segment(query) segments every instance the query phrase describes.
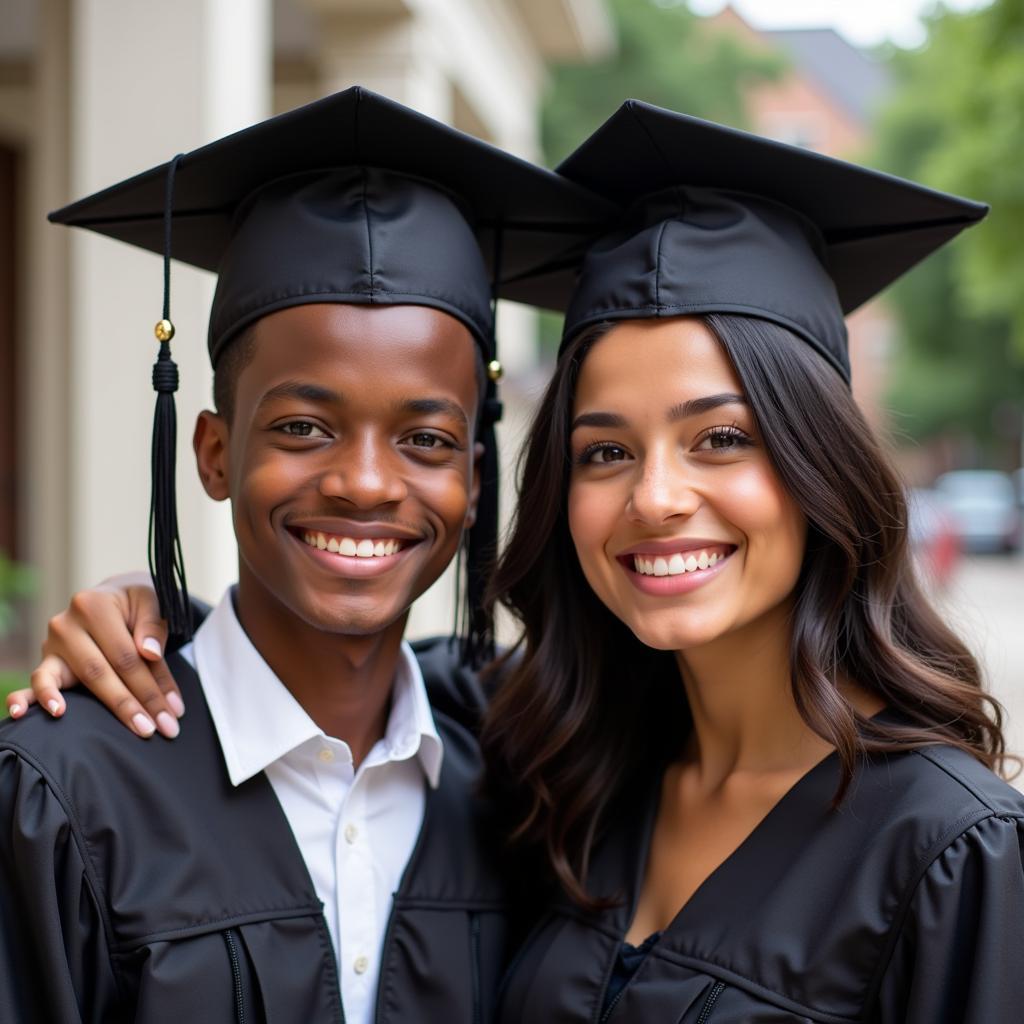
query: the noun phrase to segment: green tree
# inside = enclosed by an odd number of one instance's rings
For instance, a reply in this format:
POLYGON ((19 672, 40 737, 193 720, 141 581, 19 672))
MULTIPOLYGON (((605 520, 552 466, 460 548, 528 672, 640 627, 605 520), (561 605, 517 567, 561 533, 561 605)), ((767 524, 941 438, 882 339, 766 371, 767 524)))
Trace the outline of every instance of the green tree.
POLYGON ((783 62, 774 54, 752 52, 727 33, 713 33, 683 3, 666 0, 608 0, 618 39, 618 49, 599 63, 584 65, 557 65, 552 68, 550 85, 543 111, 543 141, 549 163, 560 161, 629 97, 738 126, 744 127, 742 92, 744 84, 780 73, 783 62))
POLYGON ((997 412, 1024 399, 1024 255, 1017 241, 1024 219, 1024 177, 1019 170, 1024 157, 1024 6, 1017 0, 999 0, 987 8, 969 13, 954 13, 939 6, 928 19, 928 41, 920 50, 894 53, 891 62, 897 84, 893 100, 880 121, 877 163, 889 170, 992 203, 992 214, 896 286, 891 296, 901 323, 903 343, 895 367, 891 398, 901 415, 897 428, 920 439, 944 432, 970 436, 998 459, 994 446, 1001 442, 1008 463, 1012 450, 997 412))

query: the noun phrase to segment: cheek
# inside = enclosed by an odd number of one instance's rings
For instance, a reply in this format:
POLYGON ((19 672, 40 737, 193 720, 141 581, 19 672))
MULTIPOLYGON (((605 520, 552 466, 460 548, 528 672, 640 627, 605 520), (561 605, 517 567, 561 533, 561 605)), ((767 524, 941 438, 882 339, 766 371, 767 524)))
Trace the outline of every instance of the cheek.
POLYGON ((806 519, 771 467, 750 465, 737 475, 720 504, 723 514, 742 530, 759 564, 765 567, 780 585, 792 587, 802 563, 806 536, 806 519))
POLYGON ((588 579, 594 585, 591 568, 603 561, 605 547, 615 528, 615 503, 607 492, 588 484, 571 483, 568 492, 568 518, 570 533, 581 565, 588 579))
POLYGON ((456 538, 463 525, 469 508, 471 479, 468 473, 456 469, 433 470, 418 479, 410 488, 411 494, 415 494, 426 508, 430 510, 444 525, 447 532, 455 532, 456 538))

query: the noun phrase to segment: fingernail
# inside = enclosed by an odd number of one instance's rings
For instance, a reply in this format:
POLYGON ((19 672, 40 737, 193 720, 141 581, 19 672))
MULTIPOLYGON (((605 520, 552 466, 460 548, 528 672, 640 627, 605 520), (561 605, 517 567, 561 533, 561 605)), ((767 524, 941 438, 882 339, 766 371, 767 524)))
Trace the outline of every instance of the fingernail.
POLYGON ((182 700, 178 693, 173 690, 164 695, 166 702, 177 717, 182 717, 186 711, 182 700))
POLYGON ((158 657, 162 657, 162 647, 159 641, 153 637, 146 637, 143 642, 142 647, 145 651, 158 657))
POLYGON ((12 704, 9 708, 9 713, 11 717, 18 717, 24 712, 24 708, 19 704, 12 704))
POLYGON ((61 707, 60 702, 56 699, 51 699, 46 705, 51 715, 56 716, 59 714, 61 707))
POLYGON ((154 723, 143 713, 139 712, 134 715, 131 720, 137 732, 144 737, 149 737, 154 733, 155 729, 154 723))
POLYGON ((180 729, 176 719, 165 711, 161 711, 156 716, 156 720, 158 728, 162 735, 167 738, 172 739, 178 736, 180 729))

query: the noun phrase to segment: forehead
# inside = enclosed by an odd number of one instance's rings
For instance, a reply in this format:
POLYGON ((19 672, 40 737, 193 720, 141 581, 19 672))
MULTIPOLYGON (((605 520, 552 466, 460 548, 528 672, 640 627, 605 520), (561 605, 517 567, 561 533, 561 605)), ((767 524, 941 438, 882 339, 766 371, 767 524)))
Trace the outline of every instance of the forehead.
POLYGON ((315 375, 332 380, 333 385, 347 391, 369 387, 375 390, 400 385, 427 390, 468 391, 468 398, 476 398, 476 345, 471 333, 459 320, 437 309, 415 305, 381 306, 317 303, 287 308, 263 317, 253 327, 253 356, 245 375, 262 379, 315 375))
POLYGON ((662 397, 671 404, 697 397, 726 392, 744 393, 736 373, 717 337, 699 320, 689 317, 626 321, 617 324, 593 345, 583 361, 577 385, 575 402, 577 410, 594 405, 660 405, 662 397))

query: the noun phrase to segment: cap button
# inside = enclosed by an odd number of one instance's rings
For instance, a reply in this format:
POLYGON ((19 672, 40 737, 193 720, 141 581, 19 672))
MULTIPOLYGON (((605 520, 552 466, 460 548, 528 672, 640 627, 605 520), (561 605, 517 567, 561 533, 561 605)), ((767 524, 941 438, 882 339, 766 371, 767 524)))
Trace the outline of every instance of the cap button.
POLYGON ((487 366, 487 373, 490 380, 496 382, 502 378, 503 374, 503 367, 499 360, 496 359, 489 362, 487 366))
POLYGON ((175 333, 175 328, 171 321, 167 319, 160 319, 154 327, 154 333, 158 341, 162 343, 171 341, 175 333))

